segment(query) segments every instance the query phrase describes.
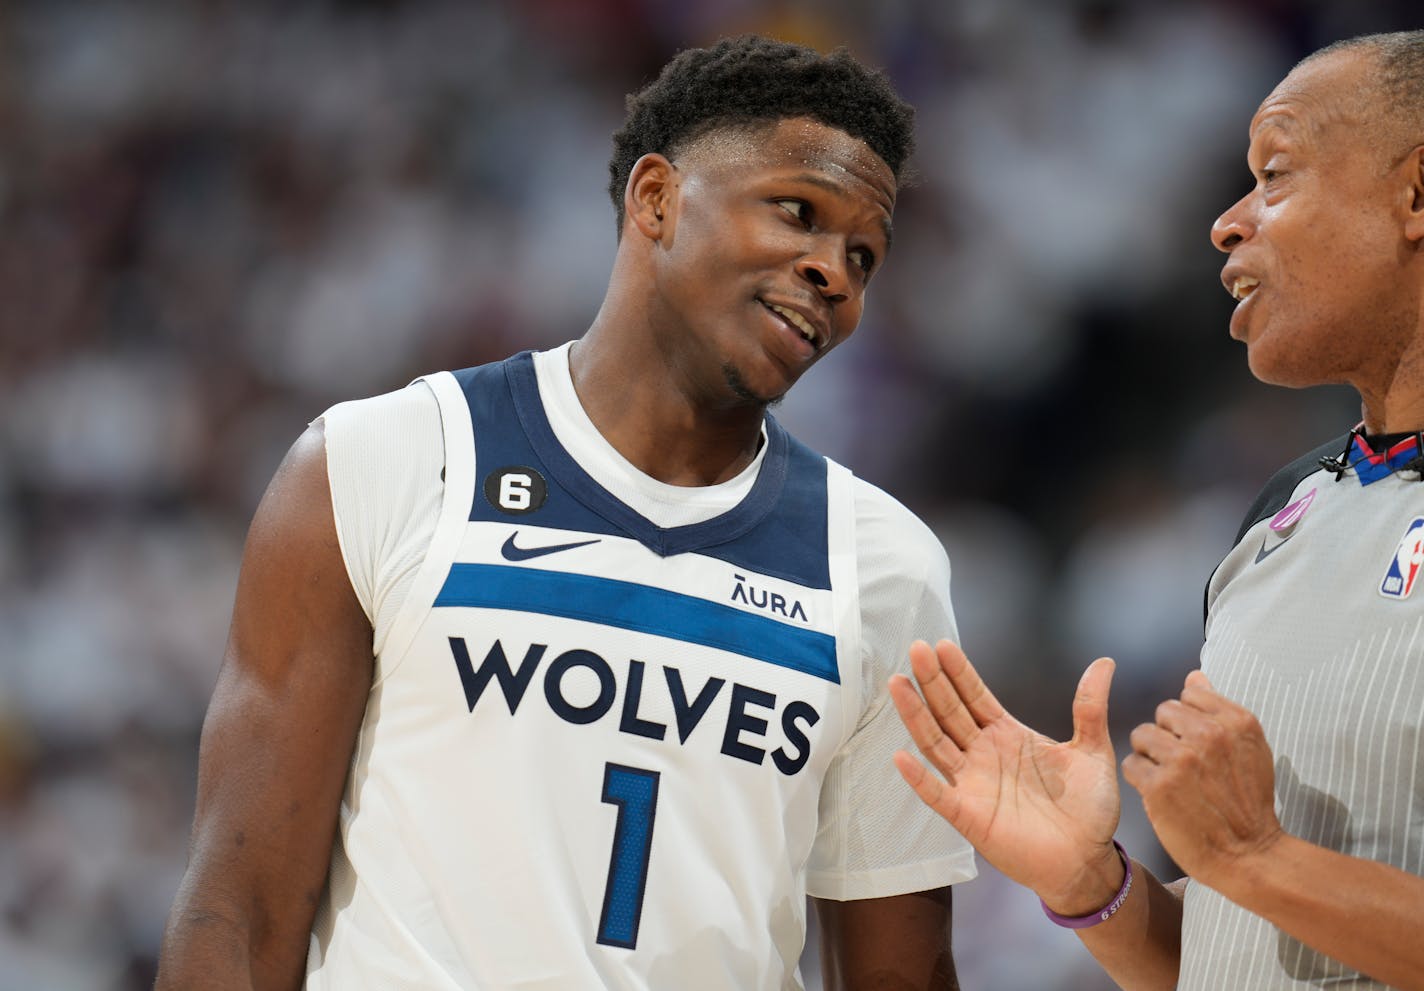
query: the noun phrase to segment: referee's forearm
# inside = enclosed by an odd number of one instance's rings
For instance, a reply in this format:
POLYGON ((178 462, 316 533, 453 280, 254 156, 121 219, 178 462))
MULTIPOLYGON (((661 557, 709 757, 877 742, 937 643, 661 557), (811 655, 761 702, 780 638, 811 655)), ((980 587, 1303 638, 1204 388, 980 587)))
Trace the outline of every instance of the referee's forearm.
POLYGON ((1424 901, 1424 878, 1383 863, 1347 855, 1283 833, 1280 840, 1222 882, 1221 895, 1268 921, 1312 949, 1401 991, 1424 991, 1424 939, 1420 938, 1424 901))

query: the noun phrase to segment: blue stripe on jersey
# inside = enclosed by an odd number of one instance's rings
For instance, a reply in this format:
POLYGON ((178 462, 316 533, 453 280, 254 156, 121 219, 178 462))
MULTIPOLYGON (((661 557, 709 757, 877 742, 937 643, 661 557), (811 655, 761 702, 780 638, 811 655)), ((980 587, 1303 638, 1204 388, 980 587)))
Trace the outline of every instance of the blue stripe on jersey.
POLYGON ((715 648, 802 672, 838 684, 839 676, 834 637, 817 631, 800 629, 765 617, 749 614, 726 605, 656 587, 593 576, 497 565, 455 563, 433 606, 502 609, 570 618, 715 648))

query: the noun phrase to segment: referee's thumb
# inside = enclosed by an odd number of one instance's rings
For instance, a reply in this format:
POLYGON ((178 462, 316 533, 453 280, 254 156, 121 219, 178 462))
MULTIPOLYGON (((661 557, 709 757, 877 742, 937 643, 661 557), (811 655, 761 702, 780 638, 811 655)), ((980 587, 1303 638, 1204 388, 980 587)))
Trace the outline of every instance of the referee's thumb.
POLYGON ((1107 723, 1109 691, 1116 663, 1109 657, 1100 657, 1089 666, 1081 677, 1074 697, 1072 710, 1074 731, 1073 743, 1086 751, 1103 752, 1112 757, 1112 746, 1107 723))

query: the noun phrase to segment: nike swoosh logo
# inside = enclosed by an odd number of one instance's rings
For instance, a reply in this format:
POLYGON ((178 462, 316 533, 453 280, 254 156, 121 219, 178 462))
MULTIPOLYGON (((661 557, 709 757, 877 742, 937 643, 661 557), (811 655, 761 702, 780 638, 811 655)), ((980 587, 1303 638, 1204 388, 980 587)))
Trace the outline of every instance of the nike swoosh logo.
POLYGON ((522 561, 589 545, 600 542, 598 538, 590 540, 531 548, 522 548, 517 546, 515 542, 518 531, 514 531, 507 539, 501 547, 501 552, 504 558, 511 561, 522 561))
POLYGON ((1262 544, 1255 558, 1255 563, 1259 564, 1266 558, 1282 547, 1289 539, 1289 537, 1284 538, 1268 550, 1266 547, 1268 536, 1263 536, 1262 544))
POLYGON ((1263 535, 1262 543, 1254 562, 1258 564, 1281 547, 1292 536, 1316 497, 1317 489, 1313 487, 1309 492, 1280 510, 1270 521, 1268 532, 1263 535), (1266 544, 1273 532, 1280 537, 1280 541, 1268 550, 1266 544))

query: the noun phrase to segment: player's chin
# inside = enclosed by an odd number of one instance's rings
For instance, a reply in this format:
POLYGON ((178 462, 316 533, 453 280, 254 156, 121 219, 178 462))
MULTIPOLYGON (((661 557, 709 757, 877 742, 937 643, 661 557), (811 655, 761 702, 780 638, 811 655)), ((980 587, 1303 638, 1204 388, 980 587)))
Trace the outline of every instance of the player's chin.
POLYGON ((762 363, 768 367, 749 368, 744 364, 725 362, 722 371, 727 387, 735 399, 748 405, 773 406, 781 402, 799 375, 772 362, 762 363))

